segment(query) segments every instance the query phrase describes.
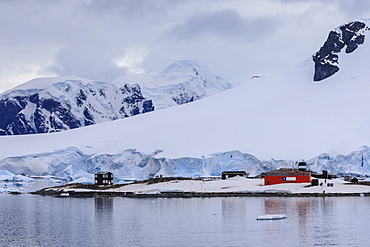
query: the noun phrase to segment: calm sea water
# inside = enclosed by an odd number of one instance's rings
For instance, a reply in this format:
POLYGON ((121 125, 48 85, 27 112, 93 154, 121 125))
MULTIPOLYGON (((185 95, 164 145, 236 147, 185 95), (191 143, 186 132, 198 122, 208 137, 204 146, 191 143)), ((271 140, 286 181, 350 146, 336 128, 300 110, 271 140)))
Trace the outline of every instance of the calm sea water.
POLYGON ((91 198, 61 198, 26 195, 15 195, 1 194, 0 199, 0 246, 7 246, 370 246, 369 226, 370 222, 370 198, 364 197, 318 198, 194 198, 184 199, 180 198, 156 199, 108 198, 103 197, 91 198), (287 219, 272 221, 257 221, 256 217, 262 214, 281 214, 287 214, 287 219))

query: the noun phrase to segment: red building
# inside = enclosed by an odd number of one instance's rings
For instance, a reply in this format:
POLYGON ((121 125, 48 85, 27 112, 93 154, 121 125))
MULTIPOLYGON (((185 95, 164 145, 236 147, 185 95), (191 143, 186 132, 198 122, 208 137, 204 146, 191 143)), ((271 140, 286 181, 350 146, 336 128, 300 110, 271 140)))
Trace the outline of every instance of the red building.
POLYGON ((304 171, 300 171, 296 169, 281 169, 279 170, 271 171, 264 173, 260 176, 264 178, 264 185, 269 185, 285 183, 311 183, 311 173, 309 172, 304 171))

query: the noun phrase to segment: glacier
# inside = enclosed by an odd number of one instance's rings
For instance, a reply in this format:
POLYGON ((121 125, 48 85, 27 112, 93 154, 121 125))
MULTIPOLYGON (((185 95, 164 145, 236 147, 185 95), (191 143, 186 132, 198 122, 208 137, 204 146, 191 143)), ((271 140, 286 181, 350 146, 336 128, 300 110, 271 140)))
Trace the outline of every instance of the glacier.
MULTIPOLYGON (((211 154, 207 157, 204 156, 200 158, 191 157, 171 158, 155 157, 162 151, 160 150, 147 154, 133 149, 129 149, 119 153, 113 154, 100 154, 89 155, 74 147, 69 148, 50 153, 46 153, 16 157, 6 158, 0 161, 0 169, 4 171, 0 174, 0 180, 5 180, 1 178, 4 172, 6 179, 14 181, 18 178, 13 174, 21 174, 29 176, 53 176, 54 178, 68 182, 76 182, 93 183, 93 174, 100 171, 109 171, 113 173, 115 178, 115 182, 142 180, 159 176, 172 177, 190 177, 194 178, 203 177, 214 177, 221 176, 222 171, 246 171, 249 177, 257 177, 262 173, 271 170, 296 166, 297 161, 289 160, 278 160, 272 159, 267 161, 263 161, 250 154, 241 152, 236 150, 211 154)), ((320 173, 325 169, 330 173, 342 176, 347 175, 366 177, 370 176, 370 147, 363 146, 347 155, 332 155, 325 153, 306 161, 309 170, 313 172, 320 173)), ((21 181, 25 176, 20 176, 21 181)))

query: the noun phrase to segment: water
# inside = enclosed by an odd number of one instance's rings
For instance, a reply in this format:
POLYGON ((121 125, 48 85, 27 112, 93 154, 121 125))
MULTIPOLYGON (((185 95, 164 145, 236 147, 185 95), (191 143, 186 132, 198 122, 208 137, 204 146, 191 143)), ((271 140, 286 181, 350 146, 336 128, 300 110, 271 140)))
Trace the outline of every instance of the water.
POLYGON ((92 198, 61 198, 26 195, 15 195, 1 194, 0 199, 0 246, 7 246, 368 246, 370 235, 367 228, 370 221, 370 197, 308 198, 190 198, 186 199, 180 198, 141 199, 100 197, 92 198), (262 214, 281 214, 287 214, 287 219, 272 221, 257 221, 256 217, 262 214))

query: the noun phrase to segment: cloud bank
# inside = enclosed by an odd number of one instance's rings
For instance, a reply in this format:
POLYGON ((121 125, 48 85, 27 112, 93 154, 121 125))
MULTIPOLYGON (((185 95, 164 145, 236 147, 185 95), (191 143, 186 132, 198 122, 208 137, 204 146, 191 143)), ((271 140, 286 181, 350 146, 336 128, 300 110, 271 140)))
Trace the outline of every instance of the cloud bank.
POLYGON ((355 18, 364 17, 370 4, 364 0, 353 1, 335 0, 262 0, 258 1, 248 0, 181 0, 177 1, 165 0, 108 0, 66 0, 62 1, 50 0, 19 1, 4 0, 0 2, 0 30, 3 37, 0 41, 0 92, 31 79, 35 77, 73 75, 96 80, 111 81, 120 75, 148 71, 158 71, 175 61, 185 59, 196 59, 206 64, 216 73, 232 82, 244 82, 256 74, 270 75, 288 68, 311 56, 324 42, 329 31, 339 25, 355 18))

